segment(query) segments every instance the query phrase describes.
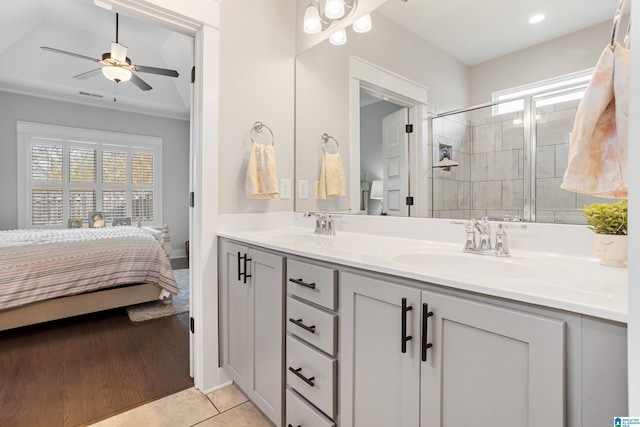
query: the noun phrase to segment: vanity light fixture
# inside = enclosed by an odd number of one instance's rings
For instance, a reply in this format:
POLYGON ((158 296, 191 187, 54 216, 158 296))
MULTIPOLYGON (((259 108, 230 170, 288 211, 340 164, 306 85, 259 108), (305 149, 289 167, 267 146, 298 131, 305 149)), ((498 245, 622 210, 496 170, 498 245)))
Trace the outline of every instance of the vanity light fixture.
POLYGON ((330 43, 337 46, 346 44, 347 38, 347 37, 345 29, 340 29, 331 35, 329 39, 330 43))
MULTIPOLYGON (((344 19, 351 15, 355 10, 357 6, 357 0, 311 0, 305 11, 303 21, 303 28, 306 34, 315 34, 328 29, 335 23, 340 20, 344 19), (324 7, 321 7, 321 1, 324 1, 324 7)), ((366 25, 362 24, 366 29, 366 25)))
POLYGON ((359 18, 354 22, 353 27, 354 32, 359 33, 365 33, 371 30, 372 28, 372 23, 370 14, 367 14, 359 18))
POLYGON ((531 16, 528 21, 531 24, 536 24, 541 22, 545 19, 545 15, 543 14, 537 14, 532 16, 531 16))

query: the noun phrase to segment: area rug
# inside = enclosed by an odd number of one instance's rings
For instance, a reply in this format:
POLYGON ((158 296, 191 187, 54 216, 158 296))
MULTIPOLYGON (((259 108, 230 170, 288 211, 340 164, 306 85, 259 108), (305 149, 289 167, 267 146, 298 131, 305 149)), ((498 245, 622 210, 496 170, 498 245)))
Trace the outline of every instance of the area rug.
POLYGON ((189 269, 181 269, 179 270, 174 270, 174 275, 179 288, 179 294, 174 296, 170 304, 165 304, 161 301, 154 301, 130 306, 126 308, 129 317, 132 322, 140 322, 181 313, 189 311, 189 269))

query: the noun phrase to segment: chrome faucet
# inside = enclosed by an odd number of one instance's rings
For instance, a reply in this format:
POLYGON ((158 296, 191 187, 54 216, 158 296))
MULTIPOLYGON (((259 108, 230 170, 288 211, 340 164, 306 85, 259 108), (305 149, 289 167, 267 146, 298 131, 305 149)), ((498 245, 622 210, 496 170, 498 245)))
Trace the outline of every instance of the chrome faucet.
POLYGON ((324 210, 320 212, 307 212, 302 216, 307 217, 314 216, 316 221, 315 226, 314 233, 316 234, 327 235, 331 236, 335 235, 335 229, 334 218, 339 218, 339 216, 327 213, 328 211, 324 210))
POLYGON ((510 256, 506 229, 511 228, 526 229, 528 226, 521 224, 513 224, 499 223, 498 228, 495 234, 495 245, 491 245, 491 225, 487 217, 483 217, 481 220, 473 219, 464 222, 456 221, 451 222, 454 224, 460 224, 465 226, 466 237, 463 252, 485 255, 489 255, 501 257, 506 257, 510 256))

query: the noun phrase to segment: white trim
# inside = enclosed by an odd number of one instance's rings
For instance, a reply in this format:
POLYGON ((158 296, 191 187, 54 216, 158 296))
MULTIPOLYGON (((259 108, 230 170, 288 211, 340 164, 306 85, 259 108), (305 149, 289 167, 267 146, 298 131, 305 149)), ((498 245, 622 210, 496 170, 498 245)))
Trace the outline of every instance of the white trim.
MULTIPOLYGON (((154 180, 153 184, 154 204, 154 221, 144 222, 144 226, 163 226, 163 209, 162 188, 163 184, 162 163, 163 141, 161 137, 130 134, 28 122, 18 121, 16 126, 17 130, 18 214, 18 228, 33 228, 29 213, 31 209, 31 180, 29 176, 31 168, 30 154, 25 148, 31 144, 30 138, 49 138, 58 140, 67 153, 68 147, 99 147, 97 164, 101 165, 102 150, 113 148, 122 149, 127 152, 129 157, 138 150, 151 152, 154 156, 154 180)), ((68 188, 68 162, 66 153, 63 160, 65 177, 62 187, 68 188)), ((96 185, 102 189, 101 178, 101 169, 99 165, 97 171, 96 184, 89 186, 93 189, 96 185)), ((134 188, 128 179, 126 185, 121 187, 129 193, 139 188, 134 188)), ((68 217, 68 205, 65 199, 64 217, 68 217)), ((102 210, 101 205, 102 201, 100 198, 97 202, 97 209, 102 210)), ((131 165, 129 162, 127 174, 130 174, 131 165)), ((127 202, 128 210, 132 207, 127 202)), ((60 227, 65 227, 64 222, 60 227)))
MULTIPOLYGON (((423 157, 422 136, 425 130, 419 114, 428 109, 428 98, 429 88, 360 58, 356 57, 350 57, 349 67, 350 73, 350 141, 360 141, 360 86, 365 87, 369 90, 388 96, 396 102, 409 107, 409 116, 414 126, 414 132, 411 138, 410 151, 410 162, 407 166, 410 175, 411 185, 411 192, 414 196, 414 204, 416 199, 415 194, 423 194, 418 173, 419 159, 423 157)), ((348 190, 349 206, 352 212, 358 212, 360 208, 360 144, 350 144, 349 163, 348 190)), ((410 214, 415 215, 423 212, 427 207, 419 200, 410 214)))
POLYGON ((194 319, 195 331, 192 335, 193 342, 192 365, 195 387, 201 390, 211 389, 229 380, 218 365, 217 264, 216 234, 218 206, 217 202, 218 186, 217 166, 218 158, 218 114, 219 46, 220 0, 108 0, 115 11, 159 24, 164 27, 195 37, 194 61, 196 76, 193 88, 191 123, 190 190, 196 193, 195 207, 190 209, 190 271, 191 301, 190 314, 194 319), (206 193, 202 188, 206 181, 206 193), (205 290, 204 283, 209 284, 205 290), (210 294, 212 299, 206 299, 210 294))

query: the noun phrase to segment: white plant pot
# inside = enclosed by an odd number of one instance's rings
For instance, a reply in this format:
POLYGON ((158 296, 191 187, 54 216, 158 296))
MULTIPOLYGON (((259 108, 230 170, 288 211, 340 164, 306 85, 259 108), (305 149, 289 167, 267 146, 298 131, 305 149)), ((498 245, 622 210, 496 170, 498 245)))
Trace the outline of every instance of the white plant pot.
POLYGON ((618 235, 594 234, 593 241, 593 251, 596 257, 600 258, 602 265, 622 267, 626 266, 627 260, 628 235, 618 235))

